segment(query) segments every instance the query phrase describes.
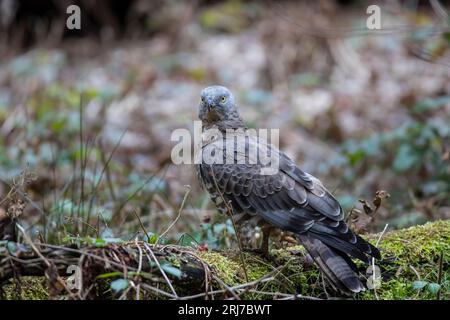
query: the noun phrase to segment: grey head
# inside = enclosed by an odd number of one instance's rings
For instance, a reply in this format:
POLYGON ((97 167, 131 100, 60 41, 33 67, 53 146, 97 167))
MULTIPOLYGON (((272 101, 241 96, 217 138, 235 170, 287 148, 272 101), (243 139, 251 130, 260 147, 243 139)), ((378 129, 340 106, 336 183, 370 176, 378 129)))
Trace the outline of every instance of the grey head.
POLYGON ((205 126, 209 127, 215 125, 220 129, 235 128, 235 129, 244 127, 243 122, 238 113, 235 98, 234 96, 225 86, 215 85, 204 88, 201 93, 201 101, 199 107, 199 117, 205 126))

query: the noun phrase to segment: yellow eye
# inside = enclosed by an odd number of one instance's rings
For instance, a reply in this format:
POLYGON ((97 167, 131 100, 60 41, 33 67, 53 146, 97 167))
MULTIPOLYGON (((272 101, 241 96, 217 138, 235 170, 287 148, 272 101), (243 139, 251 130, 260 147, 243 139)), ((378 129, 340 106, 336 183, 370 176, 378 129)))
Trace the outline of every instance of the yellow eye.
POLYGON ((225 103, 227 100, 226 96, 222 96, 220 101, 222 102, 220 103, 225 103))

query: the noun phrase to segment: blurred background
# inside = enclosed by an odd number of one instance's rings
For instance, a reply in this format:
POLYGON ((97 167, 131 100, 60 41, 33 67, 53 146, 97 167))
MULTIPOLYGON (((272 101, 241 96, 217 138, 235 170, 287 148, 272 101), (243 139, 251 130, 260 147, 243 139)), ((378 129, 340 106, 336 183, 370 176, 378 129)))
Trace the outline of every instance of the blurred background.
POLYGON ((241 113, 251 128, 280 128, 280 147, 306 171, 320 178, 339 200, 359 232, 380 232, 387 222, 392 230, 433 220, 450 218, 450 25, 448 1, 207 1, 32 1, 0 0, 0 217, 22 205, 21 220, 35 240, 58 243, 129 240, 139 234, 153 241, 164 233, 162 241, 203 245, 213 249, 234 246, 233 230, 230 221, 216 213, 206 193, 200 188, 192 165, 174 165, 171 161, 171 132, 178 127, 193 130, 201 88, 213 84, 223 84, 237 95, 241 113), (367 7, 372 4, 380 5, 382 30, 367 30, 367 7), (66 28, 67 6, 77 4, 81 13, 81 30, 66 28), (385 190, 391 195, 373 215, 359 199, 371 204, 377 190, 385 190), (180 218, 168 229, 181 212, 180 218))

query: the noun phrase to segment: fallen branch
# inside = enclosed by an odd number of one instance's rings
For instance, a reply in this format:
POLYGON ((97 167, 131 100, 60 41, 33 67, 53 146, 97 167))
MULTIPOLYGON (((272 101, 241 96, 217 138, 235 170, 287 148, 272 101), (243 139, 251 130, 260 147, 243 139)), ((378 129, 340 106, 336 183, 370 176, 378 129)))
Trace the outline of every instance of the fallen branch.
MULTIPOLYGON (((7 289, 18 284, 26 286, 27 276, 47 278, 48 288, 61 288, 57 295, 75 299, 87 298, 122 299, 290 299, 322 299, 327 297, 319 272, 305 258, 306 253, 301 246, 272 250, 270 262, 255 254, 244 252, 248 275, 248 282, 240 265, 241 253, 234 251, 201 251, 188 247, 144 243, 137 240, 125 243, 113 243, 100 247, 90 245, 80 246, 61 246, 38 243, 30 244, 30 238, 25 244, 9 241, 0 241, 0 285, 6 292, 6 298, 12 298, 7 289), (82 285, 80 290, 68 288, 68 266, 78 266, 82 273, 82 285), (120 279, 122 287, 117 288, 113 283, 120 279), (49 265, 56 274, 48 276, 49 265)), ((450 277, 450 221, 439 221, 412 228, 366 236, 374 245, 378 240, 385 261, 374 261, 380 268, 383 276, 376 290, 368 290, 354 297, 367 299, 406 298, 430 298, 430 293, 415 290, 411 285, 419 276, 420 280, 441 285, 440 299, 450 298, 450 293, 443 279, 450 277), (403 297, 396 296, 400 291, 407 296, 403 297)), ((363 279, 367 266, 360 264, 363 279)), ((373 272, 366 276, 374 277, 373 272)))

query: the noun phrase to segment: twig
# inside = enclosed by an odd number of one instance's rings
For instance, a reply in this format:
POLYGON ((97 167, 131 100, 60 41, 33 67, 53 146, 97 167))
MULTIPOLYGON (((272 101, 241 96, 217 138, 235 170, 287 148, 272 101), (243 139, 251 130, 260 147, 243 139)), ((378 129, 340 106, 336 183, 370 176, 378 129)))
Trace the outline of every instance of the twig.
MULTIPOLYGON (((254 286, 260 283, 264 283, 276 279, 273 277, 267 277, 269 278, 261 277, 263 278, 254 281, 232 287, 229 289, 236 290, 243 289, 250 286, 254 286)), ((180 297, 180 300, 186 300, 204 297, 205 295, 210 294, 218 294, 222 293, 227 292, 227 289, 222 289, 220 290, 216 290, 206 293, 197 294, 193 295, 180 297)))
POLYGON ((158 244, 159 240, 168 233, 168 232, 175 224, 179 219, 183 210, 186 200, 191 190, 191 186, 189 185, 185 185, 188 189, 185 194, 178 212, 178 214, 176 218, 169 226, 157 239, 155 244, 158 244))
MULTIPOLYGON (((277 267, 272 266, 272 265, 264 263, 265 262, 261 260, 257 260, 261 263, 269 267, 273 268, 273 270, 267 275, 273 275, 274 277, 275 278, 279 276, 280 275, 284 277, 284 280, 286 280, 292 283, 292 281, 287 277, 282 274, 282 271, 289 266, 289 264, 295 259, 291 258, 288 261, 281 266, 277 267)), ((267 285, 267 283, 261 288, 264 289, 265 289, 267 285)))
MULTIPOLYGON (((159 269, 175 297, 179 297, 178 296, 170 280, 167 276, 165 272, 162 268, 158 260, 154 254, 152 250, 148 244, 144 242, 144 245, 152 257, 159 269)), ((148 260, 151 262, 151 259, 148 260)))
POLYGON ((294 294, 296 295, 291 295, 277 300, 294 300, 298 299, 311 300, 322 300, 322 299, 310 296, 306 296, 299 294, 294 294))
POLYGON ((135 208, 133 208, 133 212, 138 220, 141 228, 146 236, 147 237, 147 241, 149 241, 150 238, 149 235, 146 230, 145 227, 142 222, 135 208))
POLYGON ((259 290, 251 289, 247 291, 250 292, 265 295, 277 297, 282 297, 286 299, 277 299, 280 300, 293 300, 297 299, 314 300, 324 300, 319 298, 310 296, 306 296, 299 294, 289 294, 277 292, 263 291, 259 290))
POLYGON ((442 250, 440 255, 439 262, 439 266, 438 279, 438 283, 440 287, 439 288, 437 294, 437 300, 440 300, 441 294, 442 279, 443 273, 443 256, 444 252, 442 250))
MULTIPOLYGON (((84 95, 80 94, 79 111, 79 128, 80 156, 80 190, 81 194, 80 196, 80 200, 77 212, 77 217, 80 218, 81 213, 81 209, 84 202, 84 195, 85 189, 84 191, 85 178, 86 160, 83 155, 85 155, 87 150, 83 150, 83 123, 84 119, 83 112, 83 96, 84 95)), ((83 230, 83 227, 81 227, 81 230, 83 230)))
MULTIPOLYGON (((376 299, 379 300, 379 298, 376 289, 376 284, 377 278, 376 280, 375 263, 375 258, 372 258, 372 280, 374 292, 376 299)), ((381 240, 388 227, 389 224, 386 224, 377 241, 375 246, 378 247, 381 240)))
MULTIPOLYGON (((116 197, 115 193, 114 188, 111 177, 110 168, 107 164, 109 161, 108 159, 108 162, 105 158, 104 152, 101 152, 101 160, 103 163, 106 169, 106 177, 112 200, 115 202, 116 201, 116 197)), ((99 139, 99 146, 102 151, 104 150, 102 141, 103 140, 99 139)), ((113 149, 112 153, 114 152, 114 150, 113 149)), ((112 154, 111 155, 112 158, 112 154)))
MULTIPOLYGON (((99 187, 103 177, 107 171, 108 168, 113 156, 122 142, 123 138, 127 131, 127 129, 125 129, 122 133, 112 150, 106 161, 104 161, 104 156, 102 151, 102 160, 104 163, 102 170, 96 184, 95 184, 89 203, 89 207, 88 212, 90 212, 92 208, 94 200, 98 192, 99 187)), ((112 194, 114 197, 114 192, 110 191, 112 194)), ((111 185, 110 182, 109 185, 111 185)))
POLYGON ((226 284, 225 282, 215 275, 213 275, 213 278, 223 287, 237 300, 241 300, 241 298, 236 294, 235 290, 226 284))
POLYGON ((169 293, 166 292, 162 290, 149 285, 145 283, 142 283, 140 284, 142 288, 152 291, 156 293, 167 297, 171 299, 178 299, 178 297, 169 293))
POLYGON ((325 281, 324 277, 324 273, 322 272, 320 272, 321 277, 322 281, 322 286, 325 294, 328 300, 330 297, 330 296, 327 290, 326 289, 325 281))
POLYGON ((421 281, 421 277, 418 271, 411 265, 409 265, 410 269, 414 272, 418 279, 418 281, 421 281))
MULTIPOLYGON (((258 283, 261 282, 263 282, 260 280, 266 279, 264 278, 269 277, 273 278, 274 281, 278 275, 288 264, 287 262, 286 264, 285 264, 273 269, 273 270, 264 276, 259 279, 259 282, 257 281, 255 284, 256 285, 260 284, 258 283)), ((249 286, 243 293, 250 289, 249 286)), ((262 287, 265 288, 265 285, 262 287)))
POLYGON ((376 247, 378 247, 381 240, 381 239, 386 231, 389 225, 390 224, 386 224, 382 232, 377 240, 376 245, 376 247))
POLYGON ((39 257, 40 258, 43 260, 47 267, 51 267, 51 264, 42 254, 37 248, 33 242, 26 233, 23 227, 18 223, 16 223, 16 226, 22 234, 26 242, 28 242, 31 247, 39 257))
MULTIPOLYGON (((135 244, 139 251, 139 260, 137 273, 138 275, 141 271, 142 267, 142 259, 143 253, 142 255, 142 250, 136 238, 135 240, 135 244)), ((136 300, 140 300, 140 283, 138 283, 136 287, 136 300)), ((137 276, 136 277, 137 279, 137 276)))
MULTIPOLYGON (((54 249, 59 249, 65 251, 76 253, 81 255, 83 254, 85 255, 93 258, 110 264, 119 267, 123 267, 123 265, 110 260, 88 252, 85 252, 82 250, 71 248, 60 246, 47 244, 41 243, 40 246, 42 246, 54 249)), ((128 269, 130 269, 130 271, 135 271, 138 269, 128 266, 128 269)))

